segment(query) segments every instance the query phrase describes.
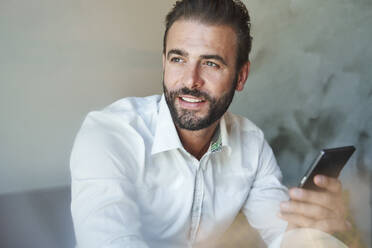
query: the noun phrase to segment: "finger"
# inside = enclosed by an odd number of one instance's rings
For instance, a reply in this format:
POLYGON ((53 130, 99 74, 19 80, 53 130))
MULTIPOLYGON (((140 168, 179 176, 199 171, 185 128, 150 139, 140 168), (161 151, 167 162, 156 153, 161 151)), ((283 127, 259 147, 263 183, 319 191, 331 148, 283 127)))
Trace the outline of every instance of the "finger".
POLYGON ((299 227, 303 227, 308 228, 313 227, 315 224, 315 220, 311 218, 305 217, 307 216, 293 214, 287 213, 279 213, 278 216, 282 219, 286 221, 293 226, 299 227))
POLYGON ((296 214, 301 215, 318 220, 332 218, 336 218, 338 217, 336 213, 336 212, 330 210, 330 209, 322 207, 321 206, 312 204, 295 201, 289 201, 287 202, 282 202, 280 205, 281 212, 284 213, 296 214))
POLYGON ((315 191, 298 188, 291 188, 289 192, 291 200, 305 202, 317 205, 328 208, 329 209, 334 209, 334 208, 342 205, 343 204, 341 198, 334 194, 326 191, 322 192, 315 191))
POLYGON ((290 226, 294 226, 298 228, 312 228, 320 230, 331 234, 335 232, 342 232, 350 229, 351 228, 351 224, 349 222, 338 219, 326 219, 317 221, 311 218, 309 218, 305 216, 293 214, 284 213, 280 213, 279 216, 282 219, 288 222, 290 226))
POLYGON ((341 232, 345 231, 350 229, 351 225, 349 222, 339 219, 326 219, 324 220, 323 220, 315 222, 315 224, 314 228, 315 228, 328 233, 341 232))
POLYGON ((329 177, 322 175, 316 175, 314 178, 314 183, 321 188, 325 189, 333 193, 338 193, 342 191, 342 186, 341 181, 335 178, 329 177))

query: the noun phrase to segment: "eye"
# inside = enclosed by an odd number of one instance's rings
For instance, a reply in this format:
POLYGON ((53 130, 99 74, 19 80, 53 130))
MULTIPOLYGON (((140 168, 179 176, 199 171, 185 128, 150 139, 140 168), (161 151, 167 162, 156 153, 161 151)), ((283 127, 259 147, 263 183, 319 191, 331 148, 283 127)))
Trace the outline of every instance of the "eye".
POLYGON ((177 63, 181 63, 183 60, 179 57, 174 57, 169 60, 172 62, 177 63))
POLYGON ((215 63, 210 61, 207 61, 204 63, 208 66, 217 68, 221 67, 219 65, 215 63))

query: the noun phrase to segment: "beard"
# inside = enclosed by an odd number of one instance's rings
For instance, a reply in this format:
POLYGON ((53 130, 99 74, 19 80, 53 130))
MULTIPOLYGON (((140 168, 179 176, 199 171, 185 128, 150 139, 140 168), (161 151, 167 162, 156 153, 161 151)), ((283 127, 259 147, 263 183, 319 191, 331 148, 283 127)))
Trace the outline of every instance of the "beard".
POLYGON ((174 91, 169 91, 166 87, 163 80, 163 89, 166 101, 171 114, 173 120, 175 124, 178 128, 185 129, 193 131, 203 129, 209 126, 215 122, 220 119, 227 110, 231 103, 234 96, 237 82, 237 74, 233 82, 233 87, 227 92, 218 98, 210 96, 208 93, 195 89, 191 90, 185 87, 174 91), (180 95, 190 95, 196 97, 202 97, 205 101, 209 103, 209 108, 206 115, 204 117, 200 117, 197 115, 197 111, 193 110, 181 109, 176 107, 176 102, 180 95))

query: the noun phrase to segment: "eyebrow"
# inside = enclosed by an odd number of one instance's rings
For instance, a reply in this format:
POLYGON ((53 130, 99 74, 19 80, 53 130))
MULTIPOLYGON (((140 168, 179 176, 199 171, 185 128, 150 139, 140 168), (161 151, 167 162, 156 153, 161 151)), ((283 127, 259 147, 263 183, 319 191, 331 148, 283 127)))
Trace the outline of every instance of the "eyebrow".
POLYGON ((221 62, 222 64, 227 65, 226 61, 220 56, 218 55, 201 55, 200 57, 203 59, 213 59, 221 62))
MULTIPOLYGON (((172 54, 181 56, 186 57, 188 57, 189 54, 185 51, 180 49, 171 49, 167 54, 167 59, 169 59, 172 54)), ((222 64, 227 65, 226 61, 219 55, 215 54, 211 54, 209 55, 201 55, 200 58, 203 59, 213 59, 221 62, 222 64)))
POLYGON ((188 56, 188 53, 187 52, 180 49, 170 49, 172 50, 168 51, 167 55, 167 59, 169 59, 169 57, 173 54, 186 57, 188 56))

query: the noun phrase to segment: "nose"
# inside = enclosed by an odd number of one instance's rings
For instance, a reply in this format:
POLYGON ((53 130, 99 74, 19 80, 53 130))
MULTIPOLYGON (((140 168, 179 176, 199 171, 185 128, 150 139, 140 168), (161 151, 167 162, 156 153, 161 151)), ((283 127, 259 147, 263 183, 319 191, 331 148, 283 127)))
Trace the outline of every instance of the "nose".
POLYGON ((184 73, 184 82, 185 86, 191 89, 200 88, 203 86, 204 82, 203 78, 201 76, 200 64, 198 63, 194 63, 196 64, 189 64, 187 67, 185 72, 184 73))

